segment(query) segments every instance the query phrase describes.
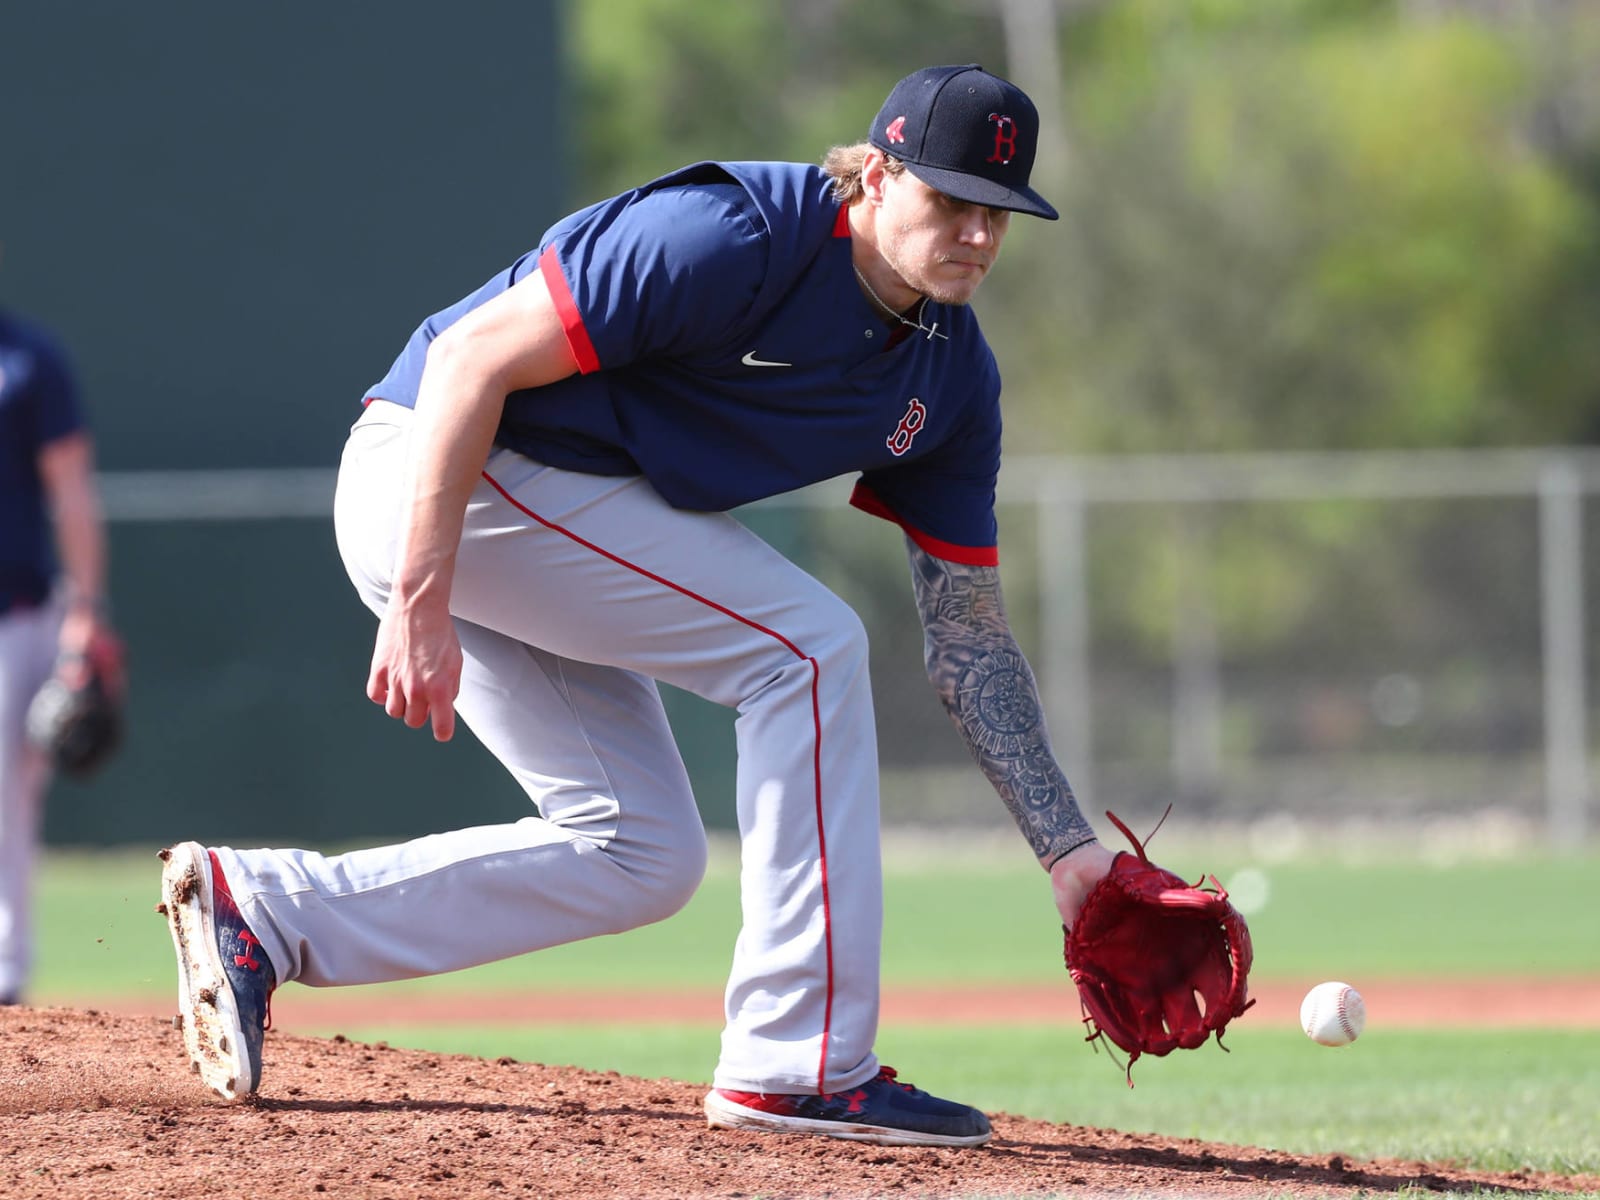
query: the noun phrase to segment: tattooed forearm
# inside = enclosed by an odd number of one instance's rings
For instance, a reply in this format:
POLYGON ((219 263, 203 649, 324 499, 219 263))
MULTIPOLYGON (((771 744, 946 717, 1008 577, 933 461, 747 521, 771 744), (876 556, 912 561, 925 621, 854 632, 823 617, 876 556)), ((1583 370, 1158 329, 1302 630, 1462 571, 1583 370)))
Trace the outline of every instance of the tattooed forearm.
POLYGON ((924 628, 924 652, 929 677, 977 762, 1006 805, 1038 858, 1047 866, 1095 836, 1052 753, 1034 676, 1008 628, 997 568, 968 566, 937 558, 910 544, 916 598, 924 628))

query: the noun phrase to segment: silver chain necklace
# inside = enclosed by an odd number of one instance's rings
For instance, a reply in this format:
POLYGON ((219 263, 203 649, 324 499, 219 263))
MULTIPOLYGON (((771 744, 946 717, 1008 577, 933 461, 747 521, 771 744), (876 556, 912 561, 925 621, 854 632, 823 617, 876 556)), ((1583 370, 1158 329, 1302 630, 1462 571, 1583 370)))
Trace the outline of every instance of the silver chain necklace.
POLYGON ((885 315, 903 325, 926 334, 930 341, 934 336, 948 341, 947 335, 937 331, 937 321, 931 326, 923 325, 922 320, 928 299, 923 295, 917 307, 917 319, 912 321, 886 304, 877 294, 858 267, 852 264, 855 273, 862 287, 873 302, 885 315))

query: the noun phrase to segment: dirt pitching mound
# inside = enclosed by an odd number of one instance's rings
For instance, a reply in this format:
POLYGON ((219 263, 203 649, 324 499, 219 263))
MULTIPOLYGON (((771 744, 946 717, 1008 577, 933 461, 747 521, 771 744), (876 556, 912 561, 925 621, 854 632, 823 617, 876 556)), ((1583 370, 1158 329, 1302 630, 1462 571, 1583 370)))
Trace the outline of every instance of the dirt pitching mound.
POLYGON ((1054 1124, 998 1113, 991 1145, 968 1151, 877 1147, 825 1139, 709 1131, 700 1112, 700 1086, 504 1060, 495 1061, 272 1033, 261 1096, 233 1106, 211 1098, 192 1078, 179 1034, 166 1019, 61 1009, 0 1008, 0 1196, 57 1200, 252 1196, 256 1198, 478 1197, 785 1198, 1043 1197, 1056 1195, 1341 1196, 1409 1188, 1432 1191, 1600 1191, 1600 1178, 1474 1172, 1437 1164, 1294 1157, 1276 1152, 1054 1124))

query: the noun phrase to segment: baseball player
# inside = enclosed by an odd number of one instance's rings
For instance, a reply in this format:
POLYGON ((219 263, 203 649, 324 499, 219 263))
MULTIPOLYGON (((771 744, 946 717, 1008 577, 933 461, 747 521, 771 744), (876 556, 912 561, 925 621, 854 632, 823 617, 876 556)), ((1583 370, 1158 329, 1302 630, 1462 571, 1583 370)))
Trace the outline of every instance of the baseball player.
POLYGON ((1057 217, 1029 184, 1039 117, 1023 91, 974 65, 921 69, 896 85, 861 144, 833 149, 822 167, 772 162, 699 163, 561 219, 526 255, 417 329, 356 420, 341 465, 334 517, 342 556, 361 597, 380 618, 367 695, 395 718, 449 740, 458 714, 527 791, 537 816, 331 857, 306 851, 173 846, 163 876, 190 1052, 205 1082, 228 1097, 257 1087, 268 995, 282 982, 340 986, 451 971, 667 918, 691 897, 705 869, 706 836, 656 689, 658 679, 736 709, 742 922, 725 995, 726 1021, 706 1111, 711 1126, 826 1135, 890 1144, 975 1146, 991 1137, 985 1114, 914 1088, 875 1058, 882 904, 876 747, 863 624, 843 602, 727 514, 733 507, 847 472, 858 476, 852 504, 904 529, 933 684, 1049 876, 1064 920, 1110 864, 1052 756, 1031 673, 1008 629, 999 587, 993 495, 1000 454, 999 371, 968 304, 995 262, 1013 212, 1057 217))
POLYGON ((38 327, 0 310, 0 705, 0 1005, 19 1002, 32 966, 31 894, 42 800, 50 772, 46 754, 27 739, 25 721, 29 704, 58 663, 84 661, 91 653, 108 663, 119 659, 118 643, 105 611, 106 542, 93 464, 93 446, 66 357, 53 338, 38 327))

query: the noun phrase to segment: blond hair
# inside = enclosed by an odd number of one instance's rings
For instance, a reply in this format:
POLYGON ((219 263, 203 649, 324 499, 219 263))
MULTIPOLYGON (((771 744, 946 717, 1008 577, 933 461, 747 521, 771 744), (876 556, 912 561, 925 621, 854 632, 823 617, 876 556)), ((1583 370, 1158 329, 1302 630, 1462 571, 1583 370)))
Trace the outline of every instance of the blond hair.
MULTIPOLYGON (((822 168, 833 180, 834 197, 847 206, 861 198, 864 193, 862 178, 865 156, 874 148, 870 143, 862 142, 857 144, 831 147, 822 162, 822 168)), ((892 176, 899 176, 905 169, 904 162, 885 153, 885 171, 892 176)))

